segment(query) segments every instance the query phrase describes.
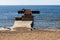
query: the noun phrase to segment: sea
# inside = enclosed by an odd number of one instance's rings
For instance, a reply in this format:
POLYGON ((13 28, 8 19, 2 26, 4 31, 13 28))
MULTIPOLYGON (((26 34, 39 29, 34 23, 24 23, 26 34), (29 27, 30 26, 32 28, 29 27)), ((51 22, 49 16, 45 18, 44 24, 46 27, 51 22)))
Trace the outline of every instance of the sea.
POLYGON ((38 14, 33 14, 34 18, 34 23, 33 27, 36 28, 44 28, 42 29, 46 28, 51 29, 59 28, 60 30, 60 5, 13 5, 15 6, 11 5, 0 5, 0 29, 2 27, 6 28, 4 27, 12 27, 13 26, 15 21, 15 17, 20 17, 24 14, 18 14, 18 11, 24 9, 38 10, 41 12, 38 14))

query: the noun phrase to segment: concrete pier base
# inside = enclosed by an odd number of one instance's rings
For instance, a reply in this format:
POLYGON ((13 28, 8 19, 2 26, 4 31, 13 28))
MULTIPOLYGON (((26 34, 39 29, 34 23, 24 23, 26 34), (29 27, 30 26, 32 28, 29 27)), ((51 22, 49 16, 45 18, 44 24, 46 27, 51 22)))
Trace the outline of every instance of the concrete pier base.
POLYGON ((31 27, 32 21, 15 21, 14 25, 12 26, 11 31, 12 31, 17 28, 24 28, 31 29, 31 27))

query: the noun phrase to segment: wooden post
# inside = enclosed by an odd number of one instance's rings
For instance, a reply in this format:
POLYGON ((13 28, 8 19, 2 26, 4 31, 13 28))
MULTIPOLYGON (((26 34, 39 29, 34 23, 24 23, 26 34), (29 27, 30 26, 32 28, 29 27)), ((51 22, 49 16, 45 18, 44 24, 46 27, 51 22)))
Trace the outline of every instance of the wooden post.
POLYGON ((25 14, 21 17, 16 17, 15 20, 18 21, 24 21, 22 22, 27 21, 32 21, 32 23, 30 23, 32 24, 28 23, 31 27, 29 28, 33 28, 34 18, 33 14, 32 16, 33 13, 37 14, 41 12, 39 11, 33 11, 29 9, 25 9, 21 11, 18 11, 18 14, 23 13, 25 14))

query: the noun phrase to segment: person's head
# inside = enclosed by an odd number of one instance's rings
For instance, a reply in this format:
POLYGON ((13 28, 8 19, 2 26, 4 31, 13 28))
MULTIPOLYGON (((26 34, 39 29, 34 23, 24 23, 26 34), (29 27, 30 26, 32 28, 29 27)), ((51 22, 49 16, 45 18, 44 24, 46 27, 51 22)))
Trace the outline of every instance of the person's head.
POLYGON ((26 9, 25 11, 24 9, 24 14, 27 15, 32 15, 32 11, 30 9, 26 9))

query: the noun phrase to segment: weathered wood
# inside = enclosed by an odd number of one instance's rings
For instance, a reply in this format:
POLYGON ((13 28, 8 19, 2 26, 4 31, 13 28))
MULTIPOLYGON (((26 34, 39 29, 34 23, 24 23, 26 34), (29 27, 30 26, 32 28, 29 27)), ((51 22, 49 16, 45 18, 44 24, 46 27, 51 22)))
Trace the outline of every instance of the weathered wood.
MULTIPOLYGON (((33 14, 39 14, 41 12, 39 11, 32 11, 33 14)), ((17 14, 23 14, 25 12, 21 10, 17 12, 19 13, 17 14)))
POLYGON ((18 20, 26 21, 30 21, 34 20, 33 17, 34 16, 23 16, 20 18, 21 17, 16 17, 15 20, 20 21, 18 20))
POLYGON ((24 9, 25 10, 20 10, 19 9, 18 14, 21 14, 25 12, 23 11, 29 10, 34 14, 39 14, 41 12, 37 10, 36 10, 24 9))

